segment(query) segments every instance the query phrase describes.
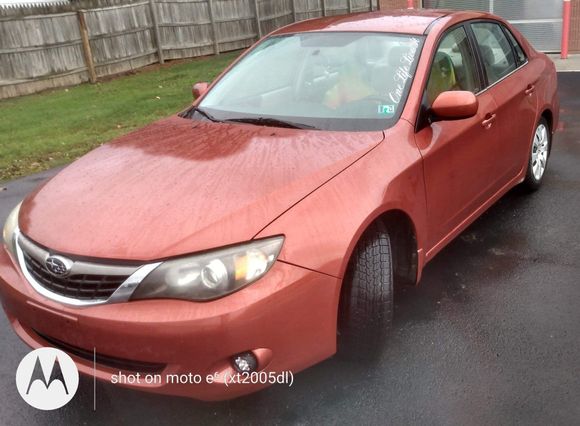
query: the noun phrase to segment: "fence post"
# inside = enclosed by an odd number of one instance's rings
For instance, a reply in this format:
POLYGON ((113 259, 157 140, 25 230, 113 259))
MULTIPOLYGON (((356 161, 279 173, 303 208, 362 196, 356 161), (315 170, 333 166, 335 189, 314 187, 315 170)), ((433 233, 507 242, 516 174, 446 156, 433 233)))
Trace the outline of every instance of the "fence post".
POLYGON ((253 0, 255 15, 256 22, 257 26, 258 39, 260 39, 262 37, 262 33, 260 20, 259 9, 258 0, 253 0))
POLYGON ((159 63, 164 65, 164 58, 159 28, 155 0, 149 0, 150 9, 154 35, 154 39, 157 47, 159 63))
POLYGON ((220 55, 218 36, 217 30, 214 17, 213 10, 213 5, 212 0, 207 0, 208 8, 208 12, 210 20, 212 30, 214 49, 214 54, 216 55, 220 55))
POLYGON ((79 10, 77 13, 81 38, 82 42, 85 61, 89 75, 89 81, 92 83, 96 83, 97 79, 94 62, 89 40, 89 36, 84 14, 86 12, 83 10, 79 10))
POLYGON ((322 6, 322 16, 327 16, 326 4, 326 0, 321 0, 322 6))
POLYGON ((349 14, 352 13, 352 0, 347 0, 348 8, 348 12, 349 14))
POLYGON ((369 11, 373 11, 373 0, 369 0, 369 11))
POLYGON ((292 0, 291 3, 293 19, 293 22, 296 22, 297 20, 296 0, 292 0))

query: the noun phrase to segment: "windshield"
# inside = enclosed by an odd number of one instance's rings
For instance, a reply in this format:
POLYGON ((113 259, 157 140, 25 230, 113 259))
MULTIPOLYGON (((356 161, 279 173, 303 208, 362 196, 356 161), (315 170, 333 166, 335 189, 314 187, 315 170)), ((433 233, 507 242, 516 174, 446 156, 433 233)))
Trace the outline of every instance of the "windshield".
POLYGON ((220 79, 198 106, 200 111, 190 110, 188 116, 219 121, 237 121, 265 125, 332 130, 381 130, 391 126, 398 118, 405 102, 422 44, 422 37, 383 33, 341 32, 314 32, 270 37, 258 45, 220 79))

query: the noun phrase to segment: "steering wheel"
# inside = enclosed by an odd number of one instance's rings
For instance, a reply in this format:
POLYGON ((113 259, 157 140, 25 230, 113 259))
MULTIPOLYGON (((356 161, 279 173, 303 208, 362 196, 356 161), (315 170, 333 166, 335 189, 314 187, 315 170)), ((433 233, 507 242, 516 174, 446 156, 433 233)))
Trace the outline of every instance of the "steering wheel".
POLYGON ((304 57, 304 58, 296 76, 294 82, 293 93, 294 99, 297 99, 310 91, 315 81, 316 76, 314 75, 313 66, 315 65, 322 66, 327 74, 330 68, 329 59, 318 51, 315 51, 304 57))

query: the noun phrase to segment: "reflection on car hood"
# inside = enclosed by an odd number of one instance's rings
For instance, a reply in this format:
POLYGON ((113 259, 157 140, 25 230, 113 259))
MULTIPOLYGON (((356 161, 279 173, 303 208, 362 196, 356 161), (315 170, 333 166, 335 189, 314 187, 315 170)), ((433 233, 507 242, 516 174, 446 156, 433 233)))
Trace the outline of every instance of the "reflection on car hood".
POLYGON ((264 227, 294 204, 351 164, 379 143, 383 137, 383 132, 354 133, 309 131, 246 125, 200 122, 173 117, 157 122, 94 150, 65 169, 25 200, 20 215, 20 226, 23 232, 38 243, 59 252, 93 257, 134 260, 153 260, 198 251, 251 239, 264 227))

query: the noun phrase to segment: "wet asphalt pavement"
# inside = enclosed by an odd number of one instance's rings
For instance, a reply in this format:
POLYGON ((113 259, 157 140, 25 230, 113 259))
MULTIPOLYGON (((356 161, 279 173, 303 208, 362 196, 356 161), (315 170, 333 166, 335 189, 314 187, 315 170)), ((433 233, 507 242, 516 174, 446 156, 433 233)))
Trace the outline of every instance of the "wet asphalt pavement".
MULTIPOLYGON (((158 396, 97 383, 97 410, 93 413, 93 388, 91 379, 82 379, 77 395, 67 406, 54 412, 42 412, 29 407, 18 395, 14 381, 15 370, 28 349, 14 334, 4 316, 0 319, 0 425, 135 424, 421 424, 480 425, 486 424, 563 425, 580 424, 580 73, 560 75, 563 131, 557 133, 543 189, 528 196, 516 189, 510 192, 440 254, 425 270, 421 286, 408 289, 397 296, 395 330, 384 355, 378 364, 362 366, 331 359, 297 375, 292 387, 275 386, 259 393, 228 402, 206 403, 180 398, 158 396)), ((3 221, 11 208, 51 172, 4 184, 5 190, 0 192, 0 217, 3 221)))

